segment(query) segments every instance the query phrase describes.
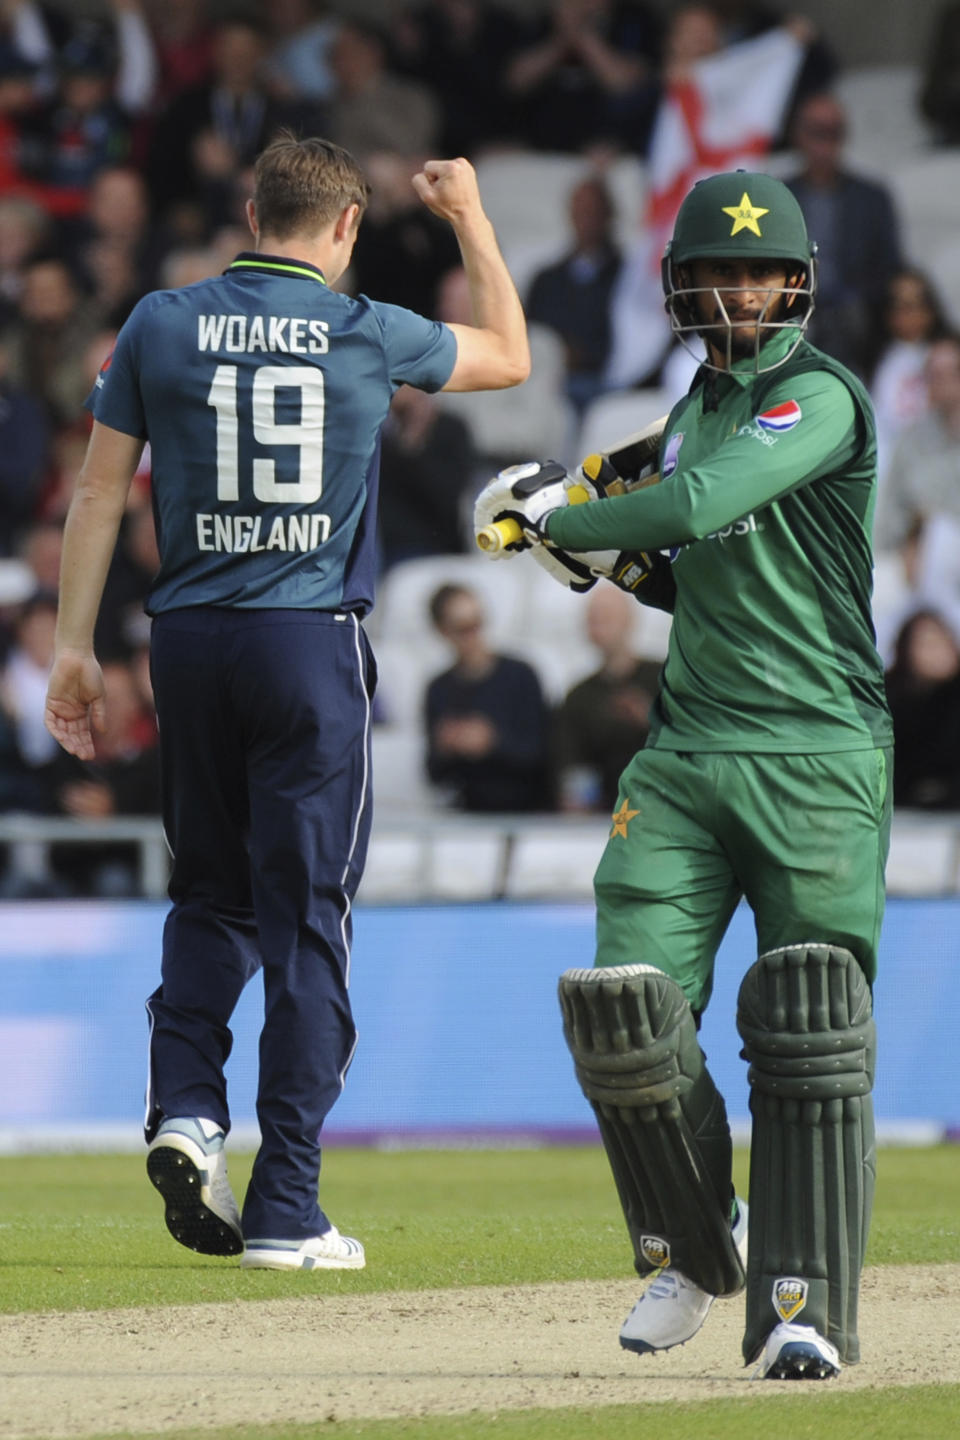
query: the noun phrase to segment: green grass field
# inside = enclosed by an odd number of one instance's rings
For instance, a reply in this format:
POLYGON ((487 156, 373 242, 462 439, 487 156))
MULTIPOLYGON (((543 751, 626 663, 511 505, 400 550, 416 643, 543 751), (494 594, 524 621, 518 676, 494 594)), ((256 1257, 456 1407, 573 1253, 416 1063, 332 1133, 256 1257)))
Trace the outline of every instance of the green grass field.
MULTIPOLYGON (((414 1152, 327 1151, 322 1187, 324 1206, 365 1240, 369 1265, 363 1272, 330 1273, 325 1286, 338 1295, 479 1285, 513 1285, 557 1280, 625 1278, 624 1229, 604 1158, 597 1148, 571 1150, 414 1152)), ((8 1156, 0 1168, 0 1311, 6 1314, 286 1297, 303 1293, 300 1275, 244 1271, 176 1247, 162 1226, 162 1202, 146 1181, 141 1155, 8 1156)), ((649 1419, 670 1440, 742 1440, 779 1431, 801 1440, 830 1428, 854 1440, 940 1440, 960 1430, 960 1385, 911 1388, 909 1407, 892 1403, 894 1391, 845 1393, 839 1388, 818 1399, 814 1430, 802 1396, 757 1398, 749 1406, 749 1430, 740 1400, 710 1403, 677 1406, 651 1406, 649 1419)), ((882 1151, 868 1264, 879 1265, 960 1262, 960 1147, 882 1151)), ((597 1439, 643 1433, 645 1407, 539 1411, 404 1422, 334 1422, 319 1427, 325 1435, 373 1440, 416 1435, 426 1440, 474 1440, 492 1433, 514 1440, 544 1436, 597 1439)), ((229 1431, 232 1440, 305 1440, 319 1428, 283 1426, 229 1431)), ((231 1157, 233 1187, 242 1192, 251 1158, 231 1157)), ((226 1440, 227 1432, 165 1432, 168 1440, 202 1434, 206 1440, 226 1440)), ((736 1167, 739 1186, 745 1185, 746 1154, 737 1153, 736 1167)))

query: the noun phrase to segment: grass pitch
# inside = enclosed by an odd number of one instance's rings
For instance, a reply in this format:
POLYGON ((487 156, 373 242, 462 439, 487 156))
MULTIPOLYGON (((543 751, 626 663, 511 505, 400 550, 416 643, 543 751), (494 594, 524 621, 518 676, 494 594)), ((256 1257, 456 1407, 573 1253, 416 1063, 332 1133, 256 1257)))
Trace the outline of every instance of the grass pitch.
MULTIPOLYGON (((599 1149, 382 1153, 328 1149, 321 1190, 324 1207, 348 1231, 364 1238, 369 1268, 359 1272, 331 1272, 324 1280, 329 1292, 345 1295, 480 1285, 510 1285, 580 1279, 623 1279, 630 1271, 623 1224, 605 1159, 599 1149)), ((280 1272, 239 1272, 235 1266, 183 1250, 170 1239, 162 1223, 162 1202, 147 1181, 141 1155, 7 1156, 0 1167, 0 1311, 9 1314, 291 1297, 302 1292, 302 1276, 280 1272)), ((900 1391, 819 1393, 778 1396, 688 1404, 539 1411, 381 1421, 163 1432, 167 1440, 307 1440, 316 1434, 361 1440, 484 1440, 493 1433, 505 1440, 617 1440, 656 1429, 671 1440, 745 1440, 780 1432, 798 1440, 834 1432, 856 1440, 943 1440, 957 1433, 960 1386, 943 1384, 900 1391)), ((960 1147, 882 1151, 868 1264, 895 1265, 960 1261, 960 1147)), ((229 1161, 234 1188, 242 1194, 252 1157, 238 1154, 229 1161)), ((739 1151, 735 1168, 739 1188, 745 1189, 747 1156, 739 1151)))

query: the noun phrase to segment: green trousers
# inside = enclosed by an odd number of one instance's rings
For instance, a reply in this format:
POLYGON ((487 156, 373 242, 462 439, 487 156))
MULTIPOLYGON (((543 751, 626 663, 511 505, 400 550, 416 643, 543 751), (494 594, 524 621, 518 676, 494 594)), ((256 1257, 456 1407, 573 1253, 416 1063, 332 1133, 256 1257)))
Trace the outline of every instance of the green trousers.
POLYGON ((611 833, 595 875, 598 965, 651 963, 678 981, 695 1013, 703 1012, 711 993, 716 952, 741 897, 745 897, 755 916, 758 954, 784 945, 813 941, 849 948, 872 984, 884 904, 884 877, 892 811, 892 752, 880 749, 815 755, 754 755, 640 750, 623 773, 611 833))

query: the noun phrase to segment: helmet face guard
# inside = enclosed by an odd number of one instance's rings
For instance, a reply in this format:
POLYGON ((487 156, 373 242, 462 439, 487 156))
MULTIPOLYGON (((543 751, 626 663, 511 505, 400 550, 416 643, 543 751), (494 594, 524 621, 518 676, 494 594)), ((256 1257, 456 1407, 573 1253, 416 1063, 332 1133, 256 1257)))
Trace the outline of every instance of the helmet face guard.
POLYGON ((708 341, 707 368, 723 371, 743 355, 734 353, 733 329, 755 324, 753 360, 756 374, 782 365, 800 344, 813 311, 816 282, 816 246, 809 241, 799 204, 786 186, 769 175, 739 171, 710 177, 698 183, 684 200, 660 267, 666 307, 675 337, 699 360, 693 337, 708 341), (749 322, 732 322, 722 297, 737 293, 736 286, 692 286, 689 262, 700 259, 764 260, 782 263, 789 277, 797 276, 797 284, 769 286, 760 281, 748 287, 751 294, 767 289, 769 293, 758 315, 749 322), (761 350, 771 337, 787 327, 796 332, 794 342, 772 362, 761 364, 761 350), (704 319, 698 305, 701 296, 711 297, 716 320, 704 319), (723 365, 710 359, 710 344, 726 358, 723 365))

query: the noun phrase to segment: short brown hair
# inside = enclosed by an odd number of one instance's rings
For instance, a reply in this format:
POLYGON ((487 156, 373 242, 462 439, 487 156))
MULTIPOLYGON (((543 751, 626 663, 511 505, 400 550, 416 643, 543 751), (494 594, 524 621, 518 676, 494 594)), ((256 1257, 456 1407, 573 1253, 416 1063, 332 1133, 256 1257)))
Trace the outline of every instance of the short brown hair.
POLYGON ((337 219, 344 209, 354 203, 359 204, 361 216, 366 207, 370 191, 369 183, 358 164, 350 153, 334 143, 318 137, 298 138, 290 131, 280 131, 255 161, 253 199, 260 231, 284 239, 295 233, 320 229, 337 219))

